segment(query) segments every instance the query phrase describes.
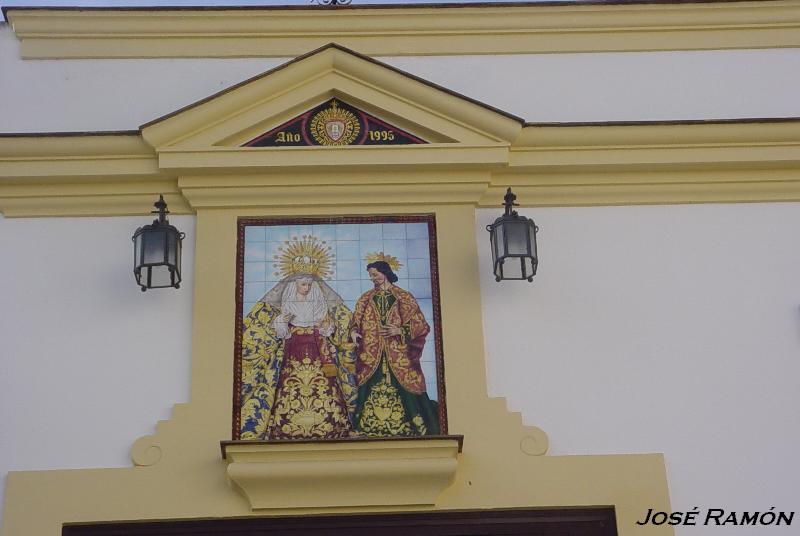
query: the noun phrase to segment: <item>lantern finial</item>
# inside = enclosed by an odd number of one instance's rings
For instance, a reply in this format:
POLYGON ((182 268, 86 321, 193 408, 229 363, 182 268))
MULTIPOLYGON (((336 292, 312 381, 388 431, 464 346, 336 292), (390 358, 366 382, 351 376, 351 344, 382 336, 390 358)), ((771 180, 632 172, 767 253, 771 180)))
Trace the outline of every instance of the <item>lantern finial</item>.
POLYGON ((154 203, 154 207, 158 209, 150 212, 154 214, 158 214, 158 219, 153 223, 156 223, 156 221, 161 224, 168 223, 167 217, 166 215, 170 213, 167 209, 167 204, 164 199, 162 194, 159 195, 159 200, 154 203))
POLYGON ((511 207, 519 205, 515 201, 517 197, 512 191, 511 187, 508 187, 507 191, 504 197, 505 215, 517 215, 516 211, 511 207))

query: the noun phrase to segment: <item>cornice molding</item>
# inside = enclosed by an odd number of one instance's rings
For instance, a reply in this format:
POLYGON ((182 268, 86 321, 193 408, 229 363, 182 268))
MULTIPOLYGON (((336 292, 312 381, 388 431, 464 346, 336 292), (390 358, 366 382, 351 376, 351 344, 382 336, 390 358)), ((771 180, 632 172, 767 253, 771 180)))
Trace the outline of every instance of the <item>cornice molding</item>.
POLYGON ((681 121, 594 123, 527 123, 513 143, 514 149, 552 148, 565 147, 680 146, 702 145, 776 143, 784 142, 795 143, 800 141, 800 118, 770 118, 760 119, 681 121))
POLYGON ((487 189, 488 181, 482 183, 408 184, 356 185, 282 186, 182 188, 182 193, 194 208, 244 207, 364 206, 395 205, 443 205, 452 204, 475 205, 487 189))
POLYGON ((167 184, 160 187, 154 184, 149 193, 112 193, 99 189, 77 197, 70 189, 67 193, 48 193, 40 191, 30 196, 7 196, 0 185, 0 207, 5 217, 76 217, 145 215, 149 213, 154 201, 162 193, 169 206, 170 213, 176 215, 195 213, 193 208, 189 206, 184 196, 178 192, 171 194, 167 184))
POLYGON ((178 9, 42 9, 10 8, 5 11, 20 41, 23 58, 275 57, 294 57, 334 40, 371 56, 556 53, 800 47, 800 0, 761 0, 725 2, 603 2, 494 5, 370 6, 336 8, 178 9))
POLYGON ((512 186, 522 207, 549 206, 598 206, 707 203, 788 202, 800 202, 800 165, 784 169, 746 169, 742 170, 713 168, 687 171, 677 169, 654 171, 610 172, 527 174, 500 174, 492 176, 492 182, 478 202, 479 207, 499 207, 507 186, 512 186))
POLYGON ((527 125, 510 149, 508 167, 511 173, 572 174, 619 172, 648 173, 666 171, 706 170, 727 171, 788 167, 800 164, 800 120, 747 122, 654 123, 594 125, 527 125))
POLYGON ((204 148, 167 148, 157 152, 136 136, 48 136, 0 137, 0 210, 8 217, 146 214, 158 193, 166 194, 171 210, 177 214, 191 213, 198 208, 245 206, 251 207, 367 205, 404 203, 418 205, 455 203, 497 207, 506 186, 513 186, 524 206, 565 206, 735 202, 800 201, 800 120, 604 125, 527 125, 512 145, 480 146, 438 144, 390 147, 204 148))
POLYGON ((122 132, 121 133, 33 134, 0 135, 0 210, 7 217, 131 215, 146 213, 159 194, 164 194, 170 205, 171 213, 184 214, 193 212, 178 189, 176 177, 160 170, 157 155, 142 139, 138 133, 122 132))
POLYGON ((503 145, 493 146, 466 146, 459 144, 427 144, 422 145, 327 147, 302 147, 254 148, 248 147, 200 149, 159 149, 159 164, 161 169, 181 174, 192 173, 250 172, 259 173, 292 170, 320 169, 329 172, 353 171, 362 168, 390 171, 412 168, 418 170, 433 168, 471 170, 505 166, 508 162, 508 147, 503 145))
POLYGON ((565 206, 800 201, 800 120, 786 120, 696 122, 636 123, 596 125, 579 124, 526 125, 510 149, 508 168, 492 173, 491 184, 479 202, 479 206, 496 206, 507 186, 513 186, 523 206, 565 206))
POLYGON ((13 182, 15 177, 38 177, 50 181, 75 177, 85 180, 100 178, 107 181, 141 178, 153 178, 161 174, 155 153, 142 139, 138 133, 120 133, 116 134, 72 134, 4 135, 0 137, 0 179, 5 179, 4 183, 13 182))

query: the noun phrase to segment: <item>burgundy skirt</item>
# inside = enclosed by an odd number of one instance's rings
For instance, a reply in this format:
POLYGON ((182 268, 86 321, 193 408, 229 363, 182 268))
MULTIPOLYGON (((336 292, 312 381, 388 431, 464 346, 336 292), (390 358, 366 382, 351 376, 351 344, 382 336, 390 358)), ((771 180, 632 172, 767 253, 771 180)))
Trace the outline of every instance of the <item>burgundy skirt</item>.
POLYGON ((284 353, 278 380, 268 432, 268 439, 338 438, 350 436, 352 429, 344 397, 339 382, 332 348, 327 340, 321 336, 316 328, 304 328, 291 326, 291 337, 284 341, 284 353))

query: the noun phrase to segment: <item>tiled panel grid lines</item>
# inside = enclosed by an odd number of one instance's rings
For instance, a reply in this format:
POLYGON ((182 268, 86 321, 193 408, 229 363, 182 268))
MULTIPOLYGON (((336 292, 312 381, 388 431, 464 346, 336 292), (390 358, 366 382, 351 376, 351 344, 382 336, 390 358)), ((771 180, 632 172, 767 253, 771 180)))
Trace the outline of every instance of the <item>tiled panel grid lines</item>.
POLYGON ((252 308, 282 277, 275 257, 280 254, 279 247, 285 247, 287 241, 312 236, 330 247, 334 262, 331 276, 324 281, 342 297, 347 307, 352 311, 359 296, 373 287, 366 271, 366 256, 371 253, 380 252, 396 257, 402 266, 396 273, 398 280, 395 284, 413 294, 432 329, 426 340, 421 363, 425 377, 429 396, 433 399, 437 397, 435 348, 428 226, 426 222, 412 223, 329 224, 297 225, 248 225, 245 229, 243 308, 242 314, 246 315, 252 308))

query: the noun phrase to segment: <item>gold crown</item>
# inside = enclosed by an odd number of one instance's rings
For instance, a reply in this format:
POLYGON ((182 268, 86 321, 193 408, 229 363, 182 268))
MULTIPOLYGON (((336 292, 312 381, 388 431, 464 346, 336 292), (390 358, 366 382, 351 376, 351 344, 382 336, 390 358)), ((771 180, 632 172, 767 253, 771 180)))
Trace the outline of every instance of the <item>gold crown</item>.
POLYGON ((391 255, 387 255, 383 252, 373 252, 366 255, 365 259, 368 264, 373 262, 380 261, 386 262, 390 267, 393 271, 397 271, 403 266, 401 262, 396 257, 391 255))
POLYGON ((278 249, 280 253, 274 256, 282 277, 300 274, 307 274, 321 278, 326 278, 332 276, 333 260, 333 254, 330 247, 326 243, 313 236, 303 235, 302 238, 293 237, 278 249))

